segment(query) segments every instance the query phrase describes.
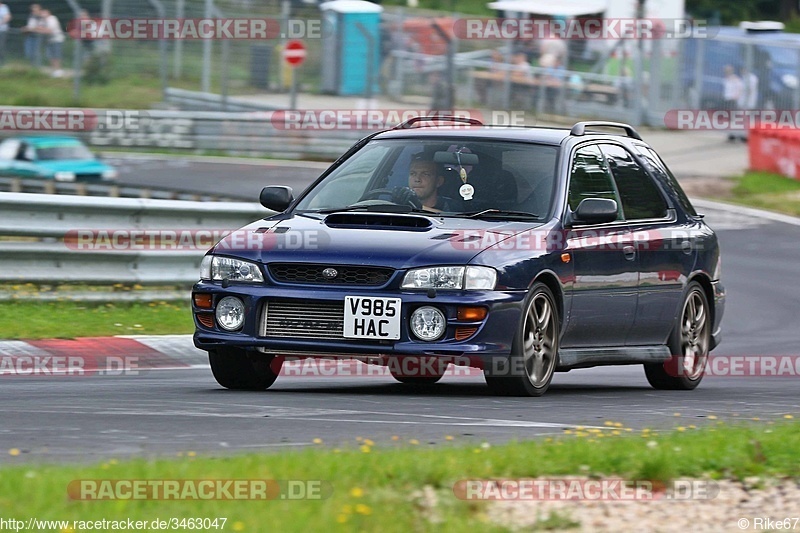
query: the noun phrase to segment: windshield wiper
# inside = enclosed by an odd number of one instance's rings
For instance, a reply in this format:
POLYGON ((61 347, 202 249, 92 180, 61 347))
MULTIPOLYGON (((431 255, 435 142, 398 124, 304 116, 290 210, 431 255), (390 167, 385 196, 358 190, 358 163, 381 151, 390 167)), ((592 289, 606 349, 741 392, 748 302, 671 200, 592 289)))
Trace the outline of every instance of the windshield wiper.
POLYGON ((465 213, 460 216, 468 218, 512 218, 535 219, 540 219, 539 215, 527 212, 519 211, 495 209, 487 209, 472 213, 465 213))
POLYGON ((359 211, 393 213, 398 213, 403 214, 412 212, 431 213, 420 209, 416 209, 409 206, 386 203, 388 204, 352 205, 339 208, 334 208, 315 210, 306 211, 306 213, 310 213, 329 214, 342 212, 359 211))

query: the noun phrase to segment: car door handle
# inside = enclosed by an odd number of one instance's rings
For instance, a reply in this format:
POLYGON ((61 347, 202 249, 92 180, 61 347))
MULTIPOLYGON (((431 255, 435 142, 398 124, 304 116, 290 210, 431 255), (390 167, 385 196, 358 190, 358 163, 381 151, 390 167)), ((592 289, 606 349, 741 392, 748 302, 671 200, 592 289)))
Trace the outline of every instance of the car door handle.
POLYGON ((630 245, 627 245, 623 247, 623 253, 626 259, 629 260, 634 260, 636 255, 635 251, 635 247, 630 245))

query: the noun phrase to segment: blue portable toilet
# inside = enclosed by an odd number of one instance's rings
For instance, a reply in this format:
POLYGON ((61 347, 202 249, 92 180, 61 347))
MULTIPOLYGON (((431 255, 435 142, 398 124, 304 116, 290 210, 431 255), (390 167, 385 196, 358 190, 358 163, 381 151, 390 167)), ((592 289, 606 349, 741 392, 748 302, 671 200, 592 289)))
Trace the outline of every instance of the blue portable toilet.
POLYGON ((327 58, 322 63, 322 90, 327 93, 341 95, 365 95, 377 93, 379 88, 380 58, 381 44, 380 19, 383 8, 377 4, 360 0, 335 0, 321 5, 323 20, 323 49, 327 58), (371 91, 369 85, 369 77, 372 83, 371 91))

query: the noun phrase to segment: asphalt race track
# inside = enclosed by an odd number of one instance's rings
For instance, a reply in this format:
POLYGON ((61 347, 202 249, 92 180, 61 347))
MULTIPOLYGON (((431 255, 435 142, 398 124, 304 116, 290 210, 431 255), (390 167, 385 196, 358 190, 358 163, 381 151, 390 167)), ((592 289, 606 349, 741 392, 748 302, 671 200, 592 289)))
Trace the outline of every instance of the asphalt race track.
MULTIPOLYGON (((4 408, 0 437, 0 449, 20 448, 24 455, 14 458, 2 453, 2 461, 92 461, 100 458, 171 454, 191 451, 221 454, 314 446, 312 439, 321 438, 327 446, 355 445, 357 435, 374 440, 381 447, 417 439, 420 446, 453 442, 499 442, 559 433, 576 425, 601 426, 610 419, 633 429, 700 426, 717 420, 742 420, 756 417, 764 421, 780 419, 784 414, 800 412, 797 375, 784 377, 748 377, 708 376, 694 392, 668 392, 651 390, 639 366, 579 370, 556 375, 550 391, 542 398, 498 398, 489 395, 481 377, 448 376, 437 385, 422 388, 399 384, 390 377, 281 377, 270 390, 258 394, 221 390, 207 368, 153 371, 122 377, 30 377, 0 376, 0 400, 4 408)), ((800 225, 754 217, 732 210, 703 209, 711 226, 718 230, 723 248, 723 277, 728 293, 723 342, 713 356, 798 355, 797 304, 800 299, 800 285, 796 281, 800 256, 800 225)), ((215 171, 204 162, 201 169, 183 167, 206 186, 230 191, 229 185, 207 178, 215 171)), ((251 167, 247 178, 240 177, 244 189, 258 184, 258 175, 286 172, 287 168, 251 167)))
POLYGON ((116 154, 108 153, 103 160, 119 170, 117 182, 121 185, 188 191, 205 194, 219 194, 235 200, 257 202, 262 188, 268 185, 288 185, 293 187, 296 194, 306 188, 328 167, 330 163, 305 162, 299 163, 282 160, 265 160, 212 157, 194 159, 156 155, 116 154))

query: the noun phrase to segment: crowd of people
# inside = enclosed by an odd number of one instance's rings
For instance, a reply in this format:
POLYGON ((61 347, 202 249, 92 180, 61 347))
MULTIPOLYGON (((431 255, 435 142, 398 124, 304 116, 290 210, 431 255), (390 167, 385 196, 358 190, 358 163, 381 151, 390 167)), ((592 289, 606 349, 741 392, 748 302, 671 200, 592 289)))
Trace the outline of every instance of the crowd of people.
MULTIPOLYGON (((63 44, 65 40, 65 36, 59 20, 49 9, 43 7, 39 4, 32 4, 26 25, 20 29, 25 34, 24 45, 25 58, 38 67, 43 46, 45 55, 50 64, 52 75, 61 78, 64 74, 61 63, 63 44)), ((8 6, 0 0, 0 65, 4 64, 6 57, 6 48, 9 24, 13 16, 8 6)))

